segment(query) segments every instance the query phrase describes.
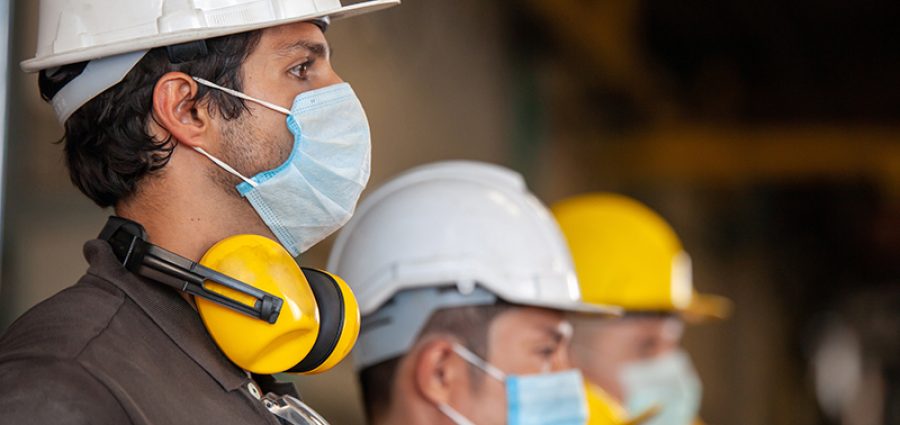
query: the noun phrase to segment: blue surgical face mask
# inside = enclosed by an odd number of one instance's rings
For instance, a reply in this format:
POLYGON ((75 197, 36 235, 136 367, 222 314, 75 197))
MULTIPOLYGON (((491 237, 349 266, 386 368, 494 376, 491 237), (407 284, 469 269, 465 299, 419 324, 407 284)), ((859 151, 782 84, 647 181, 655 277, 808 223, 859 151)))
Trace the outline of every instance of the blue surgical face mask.
MULTIPOLYGON (((510 375, 500 370, 461 345, 454 344, 453 349, 460 357, 480 369, 493 378, 505 383, 507 403, 507 425, 523 424, 534 425, 548 424, 565 425, 582 425, 586 423, 588 412, 582 376, 578 370, 572 369, 560 372, 552 372, 527 375, 510 375)), ((473 425, 473 422, 447 404, 438 404, 438 409, 458 425, 473 425)))
POLYGON ((287 127, 295 138, 290 157, 279 167, 248 178, 201 148, 194 148, 225 170, 244 180, 235 189, 249 201, 257 213, 292 256, 297 256, 325 238, 345 224, 351 217, 361 193, 366 186, 370 173, 371 143, 368 121, 360 102, 348 83, 342 83, 299 94, 295 99, 290 110, 195 77, 197 82, 287 115, 287 127))
POLYGON ((680 350, 653 359, 627 365, 623 369, 620 379, 625 395, 626 408, 630 415, 637 415, 655 407, 660 409, 658 413, 645 422, 646 425, 690 425, 696 420, 699 410, 702 390, 700 381, 687 354, 680 350))

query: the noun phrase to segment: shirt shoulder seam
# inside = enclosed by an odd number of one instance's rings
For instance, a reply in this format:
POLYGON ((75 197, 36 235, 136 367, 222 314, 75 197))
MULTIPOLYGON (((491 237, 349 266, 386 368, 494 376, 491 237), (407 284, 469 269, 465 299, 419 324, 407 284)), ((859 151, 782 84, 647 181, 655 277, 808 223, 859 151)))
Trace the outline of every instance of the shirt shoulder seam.
POLYGON ((78 361, 76 357, 71 360, 83 371, 101 386, 104 388, 111 398, 115 400, 116 403, 126 417, 131 418, 121 401, 113 392, 106 383, 102 380, 96 375, 79 360, 78 361))
MULTIPOLYGON (((120 300, 119 299, 119 304, 114 312, 108 317, 105 325, 100 329, 84 343, 80 350, 72 356, 72 359, 78 360, 87 348, 99 337, 106 332, 114 318, 118 315, 125 303, 125 299, 124 294, 120 300)), ((107 281, 95 275, 92 275, 105 281, 107 281)), ((77 362, 80 364, 80 361, 77 362)))
MULTIPOLYGON (((109 329, 111 323, 121 310, 126 301, 123 295, 115 311, 109 315, 107 322, 103 328, 96 332, 84 345, 70 360, 89 376, 105 389, 108 394, 112 397, 125 415, 130 417, 127 410, 123 406, 121 401, 112 391, 106 383, 102 380, 90 369, 81 361, 81 356, 88 347, 109 329)), ((111 284, 108 280, 94 274, 91 275, 111 284)))

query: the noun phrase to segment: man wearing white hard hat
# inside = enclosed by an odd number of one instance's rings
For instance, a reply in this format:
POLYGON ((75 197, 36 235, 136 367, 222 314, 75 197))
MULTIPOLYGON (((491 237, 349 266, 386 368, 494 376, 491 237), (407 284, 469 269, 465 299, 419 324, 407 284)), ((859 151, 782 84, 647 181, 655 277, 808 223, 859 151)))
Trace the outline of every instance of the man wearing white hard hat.
POLYGON ((98 206, 115 211, 98 238, 84 244, 89 269, 78 282, 23 314, 0 339, 0 417, 3 423, 112 424, 319 424, 325 421, 294 396, 292 386, 275 382, 273 372, 319 372, 341 360, 355 339, 356 302, 341 295, 343 282, 323 272, 302 271, 292 259, 347 222, 369 177, 371 143, 367 119, 358 97, 333 69, 324 30, 333 21, 399 4, 399 0, 371 0, 345 6, 335 0, 40 0, 36 56, 21 63, 26 72, 39 72, 40 93, 53 107, 64 130, 65 159, 73 183, 98 206))
POLYGON ((520 174, 498 166, 473 162, 447 162, 418 167, 388 182, 365 199, 352 220, 339 235, 329 260, 329 268, 345 276, 357 295, 363 316, 361 333, 354 355, 369 419, 372 424, 583 424, 586 417, 584 386, 580 373, 569 365, 568 348, 571 330, 564 311, 616 311, 582 304, 573 266, 561 233, 546 208, 528 191, 520 174))

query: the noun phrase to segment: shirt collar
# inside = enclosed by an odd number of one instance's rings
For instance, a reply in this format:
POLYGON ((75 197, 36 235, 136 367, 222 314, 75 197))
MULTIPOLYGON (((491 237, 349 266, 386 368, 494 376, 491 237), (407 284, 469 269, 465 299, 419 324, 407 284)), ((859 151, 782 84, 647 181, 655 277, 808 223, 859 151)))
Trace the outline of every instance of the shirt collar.
POLYGON ((168 287, 142 278, 130 272, 118 261, 107 241, 97 239, 86 242, 84 246, 84 255, 90 266, 87 273, 108 281, 119 288, 141 308, 172 340, 184 352, 220 384, 226 391, 238 389, 250 380, 242 370, 228 360, 218 348, 206 330, 198 314, 178 292, 168 287))

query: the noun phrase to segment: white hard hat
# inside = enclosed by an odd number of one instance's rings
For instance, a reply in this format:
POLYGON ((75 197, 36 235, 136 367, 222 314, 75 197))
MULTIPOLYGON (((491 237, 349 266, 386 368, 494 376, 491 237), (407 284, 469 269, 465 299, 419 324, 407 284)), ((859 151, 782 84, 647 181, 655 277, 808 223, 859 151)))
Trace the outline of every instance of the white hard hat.
POLYGON ((90 61, 78 77, 69 82, 51 100, 60 122, 65 122, 71 114, 92 98, 121 81, 149 49, 192 42, 296 22, 336 20, 398 5, 401 0, 370 0, 343 6, 339 0, 41 0, 39 7, 38 42, 36 56, 21 63, 22 70, 33 72, 90 61))
POLYGON ((39 12, 39 30, 36 57, 22 62, 22 68, 29 72, 131 52, 250 31, 294 22, 307 21, 325 17, 335 20, 397 5, 400 0, 373 0, 342 6, 339 0, 78 0, 41 0, 39 12))
POLYGON ((528 192, 521 175, 499 166, 467 161, 453 161, 418 167, 394 179, 369 195, 359 206, 353 218, 340 233, 332 250, 327 268, 345 279, 356 294, 363 316, 363 326, 355 357, 357 367, 362 368, 405 352, 434 310, 451 306, 489 304, 499 298, 510 303, 571 311, 614 312, 618 309, 590 306, 582 303, 570 254, 557 224, 545 206, 528 192))

